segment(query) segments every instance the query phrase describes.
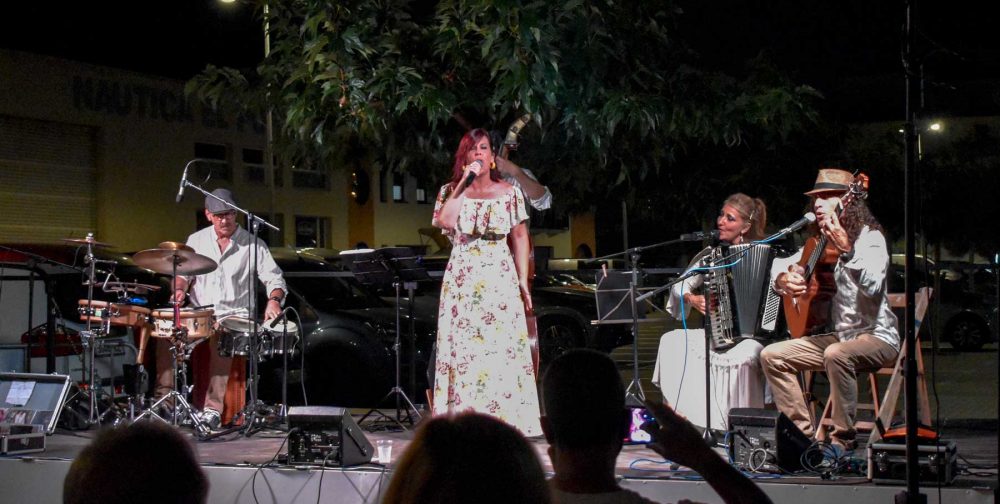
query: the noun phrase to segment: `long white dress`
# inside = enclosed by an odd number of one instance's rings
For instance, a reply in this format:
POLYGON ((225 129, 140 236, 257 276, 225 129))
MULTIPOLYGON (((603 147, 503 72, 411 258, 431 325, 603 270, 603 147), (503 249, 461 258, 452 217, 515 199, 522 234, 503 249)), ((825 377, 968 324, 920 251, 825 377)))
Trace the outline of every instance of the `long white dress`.
MULTIPOLYGON (((433 395, 433 414, 451 414, 466 411, 474 411, 492 415, 514 426, 526 436, 540 436, 539 404, 528 338, 526 320, 513 257, 505 238, 513 227, 528 218, 522 191, 512 188, 499 198, 487 199, 467 198, 463 201, 455 231, 447 233, 454 246, 442 282, 438 320, 437 351, 433 395)), ((436 219, 447 194, 447 185, 439 193, 435 212, 436 219)))
MULTIPOLYGON (((679 413, 696 425, 704 427, 706 423, 705 392, 705 330, 701 327, 693 328, 669 330, 661 338, 652 379, 653 383, 660 388, 663 398, 679 413)), ((728 430, 728 416, 730 408, 743 407, 764 407, 766 383, 758 358, 764 345, 755 340, 747 339, 724 351, 709 351, 711 358, 709 367, 711 380, 710 411, 711 428, 719 430, 728 430)), ((690 312, 690 305, 681 306, 684 294, 703 285, 702 275, 696 275, 672 286, 665 309, 676 319, 685 320, 690 312)), ((700 265, 707 248, 691 262, 685 273, 700 265)))

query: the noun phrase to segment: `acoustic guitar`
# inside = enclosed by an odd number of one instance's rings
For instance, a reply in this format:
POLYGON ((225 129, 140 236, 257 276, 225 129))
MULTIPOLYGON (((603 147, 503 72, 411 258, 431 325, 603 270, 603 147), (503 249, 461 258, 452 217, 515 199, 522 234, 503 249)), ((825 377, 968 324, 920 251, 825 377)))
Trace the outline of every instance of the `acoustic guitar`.
MULTIPOLYGON (((795 338, 813 334, 824 329, 828 320, 831 300, 836 291, 833 274, 835 265, 840 253, 827 239, 824 235, 818 233, 806 240, 799 264, 804 270, 807 286, 806 292, 796 297, 790 294, 782 296, 783 310, 790 335, 795 338)), ((869 177, 861 172, 855 178, 848 190, 841 198, 838 208, 838 217, 842 215, 845 209, 854 202, 867 198, 869 177)))

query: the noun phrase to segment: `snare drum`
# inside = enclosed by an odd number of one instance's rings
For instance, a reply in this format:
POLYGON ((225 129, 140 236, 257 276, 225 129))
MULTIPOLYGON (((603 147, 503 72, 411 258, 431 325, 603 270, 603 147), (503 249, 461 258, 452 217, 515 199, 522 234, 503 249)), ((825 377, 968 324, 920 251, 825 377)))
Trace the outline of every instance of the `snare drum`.
POLYGON ((297 341, 298 331, 297 325, 293 322, 285 320, 271 328, 270 321, 264 322, 261 326, 261 355, 267 357, 283 355, 286 351, 290 353, 297 341), (287 336, 287 340, 283 339, 287 336))
MULTIPOLYGON (((197 339, 211 336, 214 310, 210 309, 194 310, 190 308, 182 308, 180 311, 179 326, 187 328, 187 339, 197 339)), ((170 338, 173 326, 173 308, 162 308, 151 311, 154 325, 153 337, 164 338, 170 338)))
POLYGON ((250 354, 251 342, 251 320, 241 317, 229 317, 224 319, 220 322, 218 344, 218 354, 223 357, 246 356, 250 354))
POLYGON ((77 302, 81 321, 90 321, 102 323, 106 318, 112 326, 138 326, 146 323, 150 315, 150 310, 143 307, 126 304, 109 303, 105 301, 92 300, 89 304, 87 299, 82 299, 77 302))

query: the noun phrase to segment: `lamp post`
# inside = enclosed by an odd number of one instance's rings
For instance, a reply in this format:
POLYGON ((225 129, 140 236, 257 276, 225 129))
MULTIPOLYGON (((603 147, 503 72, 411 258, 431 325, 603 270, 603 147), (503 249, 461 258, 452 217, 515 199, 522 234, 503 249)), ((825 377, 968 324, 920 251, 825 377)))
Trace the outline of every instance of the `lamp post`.
MULTIPOLYGON (((266 83, 268 87, 265 91, 265 105, 266 109, 265 122, 265 144, 264 149, 265 165, 265 182, 269 187, 269 193, 270 197, 269 206, 270 219, 273 221, 277 219, 275 213, 276 205, 276 185, 274 164, 273 141, 273 119, 270 92, 270 84, 266 83)), ((269 4, 265 1, 263 11, 264 51, 265 63, 270 54, 270 28, 269 23, 270 19, 269 4)), ((282 238, 281 243, 285 243, 282 238)))
MULTIPOLYGON (((276 197, 276 185, 273 146, 273 117, 270 99, 270 85, 266 83, 268 87, 265 92, 265 139, 263 153, 264 158, 265 184, 269 189, 269 199, 268 206, 269 220, 275 221, 276 197)), ((270 54, 270 11, 268 2, 264 2, 263 7, 264 60, 266 61, 270 54)), ((217 0, 226 5, 237 3, 237 0, 217 0)))

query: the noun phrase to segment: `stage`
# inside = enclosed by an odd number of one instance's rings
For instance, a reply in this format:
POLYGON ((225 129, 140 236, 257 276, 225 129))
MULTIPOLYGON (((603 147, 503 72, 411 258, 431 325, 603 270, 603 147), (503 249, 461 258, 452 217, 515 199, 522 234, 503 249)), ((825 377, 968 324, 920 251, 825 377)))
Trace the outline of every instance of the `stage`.
MULTIPOLYGON (((209 503, 281 503, 304 502, 377 503, 386 488, 396 461, 412 437, 412 431, 385 431, 385 424, 365 422, 362 426, 373 446, 380 439, 392 440, 392 460, 388 465, 366 464, 350 468, 303 466, 279 465, 276 461, 279 453, 286 452, 285 433, 278 431, 260 431, 247 438, 239 433, 210 441, 192 441, 210 481, 209 503)), ((0 494, 4 503, 54 503, 62 501, 62 482, 71 462, 95 434, 95 430, 72 432, 60 430, 48 437, 46 451, 39 453, 0 458, 0 494)), ((995 424, 949 429, 951 439, 957 442, 961 466, 988 466, 993 469, 970 469, 974 474, 960 474, 953 485, 938 488, 921 486, 930 503, 995 503, 997 441, 995 424)), ((617 464, 622 486, 658 502, 675 502, 683 498, 706 503, 722 502, 706 483, 682 468, 673 471, 653 452, 640 445, 624 447, 617 464)), ((905 489, 905 485, 875 485, 859 475, 824 480, 818 476, 751 475, 775 502, 819 504, 853 502, 893 502, 893 496, 905 489)), ((551 472, 546 443, 541 439, 532 439, 547 472, 551 472)), ((161 481, 165 489, 170 481, 161 481)))

